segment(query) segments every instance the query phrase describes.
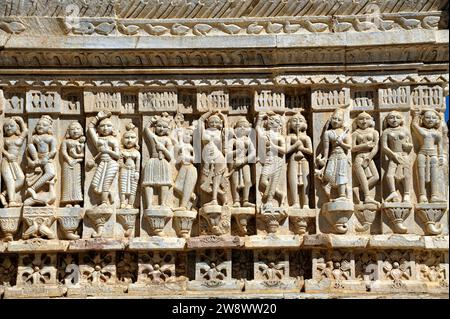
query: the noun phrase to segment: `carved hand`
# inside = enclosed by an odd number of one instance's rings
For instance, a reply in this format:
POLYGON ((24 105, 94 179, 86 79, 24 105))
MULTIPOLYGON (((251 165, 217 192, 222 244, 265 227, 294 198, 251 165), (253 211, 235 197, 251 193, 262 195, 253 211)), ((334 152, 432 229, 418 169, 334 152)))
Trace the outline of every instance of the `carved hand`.
POLYGON ((99 121, 100 121, 111 116, 112 115, 110 111, 100 111, 99 113, 98 111, 97 117, 99 121))
POLYGON ((17 156, 12 154, 6 153, 5 155, 8 161, 15 161, 17 160, 17 156))

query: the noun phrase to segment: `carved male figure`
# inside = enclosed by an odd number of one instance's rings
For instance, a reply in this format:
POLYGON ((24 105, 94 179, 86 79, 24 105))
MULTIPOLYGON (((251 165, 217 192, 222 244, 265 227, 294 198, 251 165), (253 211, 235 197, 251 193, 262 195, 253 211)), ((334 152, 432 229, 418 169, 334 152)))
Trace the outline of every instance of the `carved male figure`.
POLYGON ((364 203, 379 204, 370 193, 370 191, 376 184, 379 180, 379 175, 373 159, 378 152, 379 133, 374 129, 375 123, 371 115, 365 112, 361 112, 355 120, 355 128, 352 134, 352 153, 355 153, 353 170, 356 178, 356 183, 357 187, 354 188, 355 197, 360 201, 359 190, 361 190, 364 196, 364 203))
POLYGON ((54 161, 57 151, 57 141, 53 134, 53 129, 52 127, 53 121, 51 117, 47 115, 43 115, 36 124, 31 141, 28 145, 28 150, 27 154, 28 164, 33 170, 32 174, 27 174, 27 184, 28 186, 27 193, 32 199, 34 203, 52 204, 56 197, 54 189, 54 180, 56 176, 56 169, 54 161), (36 192, 40 191, 47 183, 49 186, 49 197, 44 200, 40 200, 36 192))
POLYGON ((286 195, 280 188, 280 184, 284 163, 284 156, 286 152, 286 145, 284 136, 281 134, 281 130, 283 123, 281 116, 272 112, 266 113, 268 114, 259 113, 257 119, 256 127, 258 135, 258 139, 262 144, 264 148, 264 157, 260 180, 260 184, 263 192, 263 203, 273 206, 277 206, 276 195, 279 199, 279 207, 284 203, 286 195), (264 125, 264 119, 266 120, 264 125))
POLYGON ((85 138, 83 133, 83 129, 80 123, 75 121, 70 123, 64 140, 61 145, 61 151, 63 159, 62 168, 62 193, 61 202, 67 206, 78 205, 83 201, 83 196, 81 182, 82 171, 81 168, 81 164, 84 158, 85 138))
POLYGON ((318 176, 325 185, 324 189, 329 200, 336 201, 348 200, 350 194, 348 194, 347 188, 349 181, 348 175, 350 166, 351 164, 348 157, 348 153, 351 148, 349 130, 344 124, 344 112, 340 109, 336 109, 327 122, 325 126, 326 130, 323 135, 323 156, 318 156, 317 161, 318 165, 323 168, 318 172, 318 176), (332 189, 337 189, 338 195, 337 199, 331 199, 331 193, 332 189))
POLYGON ((5 207, 17 207, 21 206, 20 199, 16 197, 16 193, 23 187, 25 180, 25 176, 20 166, 20 151, 25 141, 28 131, 22 117, 12 117, 14 118, 5 119, 3 130, 3 147, 2 151, 3 157, 1 163, 1 172, 4 184, 5 184, 6 190, 0 194, 0 200, 5 207))
POLYGON ((256 150, 250 137, 251 125, 244 117, 235 123, 234 132, 234 136, 230 142, 230 155, 232 164, 231 173, 233 204, 234 207, 241 207, 241 200, 240 191, 242 191, 242 207, 254 207, 255 205, 249 201, 250 190, 252 183, 251 169, 249 163, 254 161, 256 154, 256 150))
POLYGON ((126 131, 122 137, 122 148, 120 154, 120 208, 132 208, 134 204, 137 190, 137 185, 139 180, 140 164, 141 155, 140 155, 138 142, 134 124, 131 122, 126 125, 126 131))
POLYGON ((398 111, 390 111, 385 118, 385 129, 381 137, 382 150, 388 159, 388 168, 386 174, 386 183, 389 194, 385 199, 388 203, 389 201, 398 202, 402 201, 397 191, 396 185, 396 181, 401 181, 403 188, 403 202, 410 202, 411 164, 409 154, 413 147, 409 130, 404 127, 404 118, 398 111))
POLYGON ((439 167, 444 166, 444 156, 442 131, 440 131, 441 123, 441 119, 438 113, 433 110, 425 110, 421 116, 421 110, 414 110, 413 115, 412 128, 419 141, 419 151, 417 156, 419 188, 419 201, 420 203, 445 201, 440 191, 439 178, 439 167), (429 182, 430 186, 431 192, 430 200, 428 199, 426 186, 429 182))
POLYGON ((313 154, 311 138, 306 134, 307 124, 306 119, 301 113, 297 113, 290 118, 288 126, 289 128, 289 133, 286 139, 288 162, 288 180, 290 195, 293 203, 292 207, 296 208, 300 208, 302 203, 304 209, 309 209, 309 203, 308 197, 309 189, 309 163, 306 157, 313 154))
POLYGON ((93 161, 91 161, 87 164, 91 167, 95 165, 95 160, 100 159, 94 175, 91 185, 95 193, 101 195, 101 206, 105 206, 114 202, 111 192, 111 187, 115 177, 118 173, 119 167, 118 161, 120 157, 119 143, 116 137, 117 134, 114 130, 114 126, 111 120, 111 113, 100 111, 97 115, 89 124, 88 133, 98 152, 93 161))
POLYGON ((145 135, 149 142, 148 146, 150 158, 145 165, 144 170, 144 175, 142 183, 145 190, 145 193, 147 208, 153 207, 153 198, 155 188, 160 190, 159 205, 165 206, 169 205, 168 201, 169 191, 172 184, 171 166, 170 163, 173 158, 173 146, 172 141, 169 135, 170 131, 170 125, 172 120, 168 113, 164 112, 161 116, 154 116, 151 120, 150 126, 145 129, 145 135), (154 126, 154 133, 151 129, 151 126, 154 126))
POLYGON ((224 153, 224 135, 223 130, 226 125, 226 119, 222 113, 209 111, 201 116, 199 120, 199 124, 201 132, 202 146, 202 160, 203 164, 201 174, 201 189, 206 193, 211 195, 212 200, 204 205, 218 205, 218 195, 221 195, 222 201, 225 202, 224 194, 225 194, 227 183, 225 175, 227 169, 224 153))
POLYGON ((194 164, 195 157, 194 153, 194 149, 192 145, 193 127, 182 129, 182 134, 179 138, 178 142, 175 147, 175 157, 179 165, 179 170, 175 182, 174 190, 180 197, 179 207, 174 210, 189 210, 196 197, 194 191, 198 175, 197 170, 194 164))

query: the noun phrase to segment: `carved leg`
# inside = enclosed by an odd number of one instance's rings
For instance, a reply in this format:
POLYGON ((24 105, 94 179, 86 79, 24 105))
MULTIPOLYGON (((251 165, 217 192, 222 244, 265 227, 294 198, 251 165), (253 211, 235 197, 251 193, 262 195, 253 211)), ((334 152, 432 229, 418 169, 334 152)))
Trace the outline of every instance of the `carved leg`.
POLYGON ((128 207, 132 208, 134 204, 135 200, 136 195, 135 197, 135 195, 130 195, 128 201, 128 207))
POLYGON ((404 191, 403 202, 409 202, 410 200, 411 175, 411 171, 405 167, 404 172, 403 187, 404 191))
POLYGON ((238 178, 239 180, 239 174, 238 172, 234 172, 232 175, 232 188, 233 206, 235 207, 239 207, 240 205, 240 198, 238 189, 239 183, 238 178))
POLYGON ((120 208, 126 208, 127 204, 126 200, 126 196, 125 194, 121 194, 120 197, 120 208))
POLYGON ((103 191, 101 194, 101 204, 104 205, 108 205, 108 201, 109 193, 108 191, 103 191))
POLYGON ((430 201, 433 202, 437 202, 441 201, 440 186, 440 182, 438 178, 438 171, 437 158, 432 158, 430 165, 431 165, 430 170, 431 197, 430 201))
POLYGON ((145 189, 145 196, 147 208, 150 208, 152 206, 153 202, 153 187, 149 186, 145 186, 144 191, 145 189))
POLYGON ((169 193, 169 186, 161 186, 161 204, 162 206, 166 206, 167 205, 167 201, 169 193))
POLYGON ((419 195, 419 201, 420 203, 424 203, 428 202, 426 188, 426 182, 425 184, 426 176, 426 169, 425 162, 426 160, 424 155, 422 154, 418 154, 418 160, 417 158, 418 163, 418 167, 419 195))

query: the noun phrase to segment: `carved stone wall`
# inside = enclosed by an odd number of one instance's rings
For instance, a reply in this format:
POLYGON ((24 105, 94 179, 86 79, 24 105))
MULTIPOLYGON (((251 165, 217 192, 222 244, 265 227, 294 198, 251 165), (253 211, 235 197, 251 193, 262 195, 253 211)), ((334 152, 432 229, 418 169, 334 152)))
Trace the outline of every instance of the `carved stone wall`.
POLYGON ((248 293, 385 293, 421 292, 448 294, 448 176, 448 128, 444 118, 448 89, 448 1, 305 1, 301 0, 255 1, 163 1, 134 1, 45 1, 5 1, 0 3, 0 109, 1 156, 0 223, 0 296, 4 298, 53 297, 185 295, 248 293), (49 41, 39 42, 45 28, 49 41))

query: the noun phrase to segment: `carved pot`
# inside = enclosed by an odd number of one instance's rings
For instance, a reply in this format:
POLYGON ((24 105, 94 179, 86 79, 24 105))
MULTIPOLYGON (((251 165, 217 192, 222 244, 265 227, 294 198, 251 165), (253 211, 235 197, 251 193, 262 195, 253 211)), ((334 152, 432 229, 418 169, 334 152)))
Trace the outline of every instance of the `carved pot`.
POLYGON ((124 228, 125 232, 125 237, 132 237, 133 229, 134 231, 137 216, 139 211, 137 210, 126 210, 122 211, 117 211, 117 218, 118 222, 120 222, 124 228))
POLYGON ((355 229, 358 232, 366 232, 370 230, 370 228, 374 221, 376 217, 377 210, 379 206, 372 204, 361 204, 363 205, 359 205, 355 206, 355 214, 358 220, 361 224, 356 226, 355 229))
POLYGON ((81 217, 77 216, 61 216, 59 217, 58 217, 61 226, 69 239, 79 239, 79 235, 76 235, 75 232, 78 228, 81 217))
POLYGON ((293 228, 295 234, 302 235, 306 234, 307 230, 307 223, 306 218, 295 216, 290 216, 290 218, 293 228))
POLYGON ((383 203, 383 210, 385 214, 389 221, 391 221, 394 233, 405 234, 408 232, 408 228, 404 224, 405 220, 407 219, 411 212, 412 206, 408 203, 383 203))
POLYGON ((144 218, 146 218, 150 228, 150 233, 157 236, 162 236, 165 226, 173 214, 169 208, 161 207, 154 207, 156 208, 151 208, 144 210, 144 218))
POLYGON ((0 228, 5 235, 5 240, 8 241, 12 241, 13 239, 14 234, 16 234, 18 230, 20 221, 20 217, 0 217, 0 228))
POLYGON ((254 208, 246 207, 240 207, 238 208, 234 208, 231 210, 232 216, 234 216, 240 235, 244 236, 248 234, 248 228, 247 228, 250 218, 255 215, 255 210, 254 208))
POLYGON ((210 205, 208 206, 204 206, 202 209, 201 215, 204 217, 208 224, 210 231, 215 235, 221 235, 222 233, 220 225, 221 225, 222 217, 222 207, 219 205, 210 205))
POLYGON ((418 204, 416 207, 417 211, 417 215, 421 221, 425 224, 425 231, 426 235, 438 235, 442 233, 442 225, 438 224, 438 223, 446 212, 447 208, 445 203, 441 204, 442 203, 431 203, 429 204, 418 204))
POLYGON ((93 235, 93 237, 100 237, 102 236, 104 227, 106 223, 110 218, 113 214, 112 209, 108 208, 96 208, 85 211, 87 216, 94 224, 96 232, 93 235))
POLYGON ((190 237, 192 226, 197 214, 197 212, 193 211, 179 211, 174 213, 174 227, 179 237, 186 238, 190 237))
POLYGON ((329 202, 325 204, 322 209, 322 213, 324 217, 332 227, 333 232, 339 234, 343 234, 347 233, 348 229, 348 223, 350 219, 353 214, 354 206, 352 202, 348 201, 337 201, 333 202, 329 202))

